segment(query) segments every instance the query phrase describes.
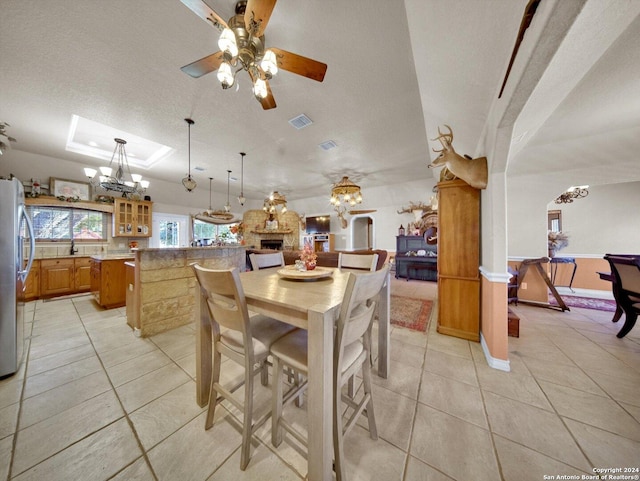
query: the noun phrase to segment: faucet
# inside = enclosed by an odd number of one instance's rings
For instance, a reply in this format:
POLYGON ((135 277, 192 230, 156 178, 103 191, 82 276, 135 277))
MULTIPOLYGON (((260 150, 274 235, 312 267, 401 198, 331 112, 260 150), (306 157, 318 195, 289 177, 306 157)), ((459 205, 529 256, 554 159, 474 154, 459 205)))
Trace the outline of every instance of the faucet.
POLYGON ((70 255, 73 255, 78 252, 78 249, 75 249, 75 243, 73 239, 71 241, 70 251, 70 255))

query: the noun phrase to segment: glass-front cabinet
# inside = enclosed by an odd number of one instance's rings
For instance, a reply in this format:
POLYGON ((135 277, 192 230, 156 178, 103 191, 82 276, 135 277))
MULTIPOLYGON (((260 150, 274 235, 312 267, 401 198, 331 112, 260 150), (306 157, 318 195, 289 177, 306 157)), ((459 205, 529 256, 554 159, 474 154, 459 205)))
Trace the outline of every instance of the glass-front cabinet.
POLYGON ((148 201, 134 201, 122 198, 114 200, 113 225, 113 237, 151 237, 152 233, 152 202, 148 201))

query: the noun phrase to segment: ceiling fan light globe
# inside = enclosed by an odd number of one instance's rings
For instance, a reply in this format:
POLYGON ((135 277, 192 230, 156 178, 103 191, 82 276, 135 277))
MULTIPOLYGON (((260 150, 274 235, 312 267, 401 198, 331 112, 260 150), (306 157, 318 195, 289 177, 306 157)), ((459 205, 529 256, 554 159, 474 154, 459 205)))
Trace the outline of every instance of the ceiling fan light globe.
POLYGON ((267 90, 266 83, 263 79, 259 78, 255 81, 253 88, 253 92, 256 98, 259 100, 266 98, 267 94, 267 90))
POLYGON ((247 199, 243 196, 241 194, 238 198, 238 201, 241 206, 243 206, 246 200, 247 199))
POLYGON ((112 169, 109 167, 100 167, 99 169, 103 176, 110 177, 112 173, 112 169))
POLYGON ((222 51, 230 54, 231 58, 238 56, 238 49, 236 41, 235 35, 231 29, 225 28, 222 33, 218 41, 218 46, 220 49, 222 51))
POLYGON ((277 74, 278 68, 275 53, 271 50, 266 50, 260 64, 261 69, 265 72, 267 78, 271 78, 277 74))
POLYGON ((217 75, 218 80, 221 82, 223 89, 227 89, 231 87, 234 83, 235 79, 229 63, 223 62, 220 66, 217 75))
POLYGON ((94 179, 92 178, 97 174, 97 170, 92 168, 84 168, 85 175, 90 179, 94 179))
POLYGON ((147 189, 149 187, 150 183, 150 182, 146 180, 142 180, 140 181, 140 185, 143 189, 147 189))
POLYGON ((142 180, 142 176, 139 174, 131 174, 131 179, 132 177, 133 182, 138 183, 142 180))

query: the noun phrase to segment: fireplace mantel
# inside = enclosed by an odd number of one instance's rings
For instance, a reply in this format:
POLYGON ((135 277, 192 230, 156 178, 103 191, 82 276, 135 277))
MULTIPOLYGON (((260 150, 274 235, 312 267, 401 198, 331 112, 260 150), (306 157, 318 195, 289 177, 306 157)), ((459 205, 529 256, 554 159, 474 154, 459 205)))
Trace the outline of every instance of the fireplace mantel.
POLYGON ((256 230, 252 230, 251 233, 260 234, 290 234, 294 231, 290 229, 285 230, 281 229, 258 229, 256 230))

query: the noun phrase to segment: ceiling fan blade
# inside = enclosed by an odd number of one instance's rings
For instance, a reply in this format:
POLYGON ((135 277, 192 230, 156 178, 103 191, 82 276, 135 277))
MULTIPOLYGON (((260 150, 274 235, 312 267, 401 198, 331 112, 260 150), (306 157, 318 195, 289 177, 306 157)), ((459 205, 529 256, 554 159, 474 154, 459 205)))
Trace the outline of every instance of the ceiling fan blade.
POLYGON ((208 21, 221 32, 224 28, 228 28, 226 21, 223 19, 205 3, 201 0, 181 0, 181 2, 197 15, 206 21, 208 21))
POLYGON ((268 81, 264 81, 266 82, 267 90, 267 96, 263 99, 259 100, 264 110, 268 110, 271 109, 276 108, 276 103, 273 95, 268 81))
POLYGON ((277 0, 248 0, 244 17, 246 30, 252 35, 256 37, 262 36, 267 25, 277 0))
POLYGON ((198 78, 202 76, 218 69, 223 60, 223 53, 219 51, 187 65, 180 67, 182 71, 194 78, 198 78))
POLYGON ((327 69, 327 65, 309 58, 298 55, 278 48, 270 47, 269 49, 273 51, 277 60, 278 68, 321 82, 323 81, 327 69))

